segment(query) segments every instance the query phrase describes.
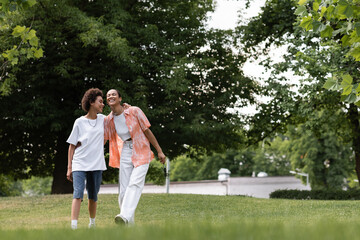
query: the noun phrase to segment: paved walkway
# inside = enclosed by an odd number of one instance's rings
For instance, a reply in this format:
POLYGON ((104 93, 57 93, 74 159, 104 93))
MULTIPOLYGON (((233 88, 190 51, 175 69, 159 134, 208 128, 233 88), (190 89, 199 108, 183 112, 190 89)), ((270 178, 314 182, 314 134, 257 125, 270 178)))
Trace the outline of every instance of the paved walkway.
MULTIPOLYGON (((229 182, 221 182, 214 180, 190 182, 171 182, 170 184, 169 193, 194 194, 224 195, 228 192, 229 195, 244 195, 259 198, 269 198, 269 194, 274 191, 280 189, 289 189, 310 190, 310 187, 302 184, 301 181, 293 176, 287 176, 283 177, 266 177, 262 178, 256 177, 231 177, 229 182)), ((166 193, 166 187, 152 184, 146 184, 142 193, 166 193)), ((100 194, 111 194, 118 193, 118 185, 113 184, 111 185, 102 185, 100 189, 100 194)))

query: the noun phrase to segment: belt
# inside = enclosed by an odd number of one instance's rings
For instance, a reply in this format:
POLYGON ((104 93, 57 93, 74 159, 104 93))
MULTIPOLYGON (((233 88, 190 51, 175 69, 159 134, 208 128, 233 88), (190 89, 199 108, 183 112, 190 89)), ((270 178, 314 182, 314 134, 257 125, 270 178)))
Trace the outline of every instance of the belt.
POLYGON ((133 143, 131 138, 126 140, 122 143, 127 146, 131 149, 133 148, 133 143))

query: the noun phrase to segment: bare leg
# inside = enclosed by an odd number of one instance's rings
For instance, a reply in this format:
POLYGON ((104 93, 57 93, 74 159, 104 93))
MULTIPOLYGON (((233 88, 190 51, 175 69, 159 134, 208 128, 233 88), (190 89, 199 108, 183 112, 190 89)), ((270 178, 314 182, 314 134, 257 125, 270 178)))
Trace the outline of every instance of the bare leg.
POLYGON ((88 207, 90 218, 95 218, 96 214, 97 202, 93 201, 95 200, 89 199, 88 203, 88 207))
POLYGON ((77 199, 73 199, 72 203, 71 216, 71 220, 78 220, 79 214, 80 213, 81 199, 79 198, 75 198, 77 199))

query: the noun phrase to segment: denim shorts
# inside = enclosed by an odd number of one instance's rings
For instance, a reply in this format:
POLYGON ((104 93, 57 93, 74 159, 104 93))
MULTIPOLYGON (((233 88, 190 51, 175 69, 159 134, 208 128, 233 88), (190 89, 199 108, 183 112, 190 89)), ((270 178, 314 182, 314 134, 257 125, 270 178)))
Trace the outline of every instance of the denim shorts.
POLYGON ((76 171, 72 172, 73 178, 73 198, 76 199, 83 199, 83 197, 85 186, 85 181, 86 183, 86 188, 88 196, 88 199, 90 199, 96 202, 102 179, 102 173, 101 169, 96 171, 76 171))

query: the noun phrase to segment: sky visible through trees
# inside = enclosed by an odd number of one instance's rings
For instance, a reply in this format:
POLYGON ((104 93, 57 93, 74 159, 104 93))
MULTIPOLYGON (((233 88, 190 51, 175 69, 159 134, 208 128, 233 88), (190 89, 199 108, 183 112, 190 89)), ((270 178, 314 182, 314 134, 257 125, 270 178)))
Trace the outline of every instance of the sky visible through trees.
MULTIPOLYGON (((260 0, 252 1, 248 9, 245 8, 246 0, 217 0, 215 11, 210 16, 208 24, 208 28, 214 28, 226 30, 229 29, 235 29, 238 24, 241 15, 243 21, 248 21, 252 17, 258 15, 261 10, 260 8, 264 6, 266 0, 260 0)), ((269 73, 267 73, 264 67, 259 64, 259 60, 254 60, 248 59, 243 68, 244 73, 250 77, 261 78, 269 77, 269 73)), ((278 48, 274 48, 269 52, 269 56, 275 61, 279 61, 282 57, 284 52, 286 51, 286 47, 283 46, 278 48)), ((254 105, 250 105, 240 109, 240 112, 250 115, 252 115, 257 112, 254 105)), ((259 95, 259 100, 266 103, 269 99, 265 97, 260 97, 259 95)))

